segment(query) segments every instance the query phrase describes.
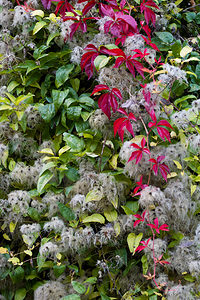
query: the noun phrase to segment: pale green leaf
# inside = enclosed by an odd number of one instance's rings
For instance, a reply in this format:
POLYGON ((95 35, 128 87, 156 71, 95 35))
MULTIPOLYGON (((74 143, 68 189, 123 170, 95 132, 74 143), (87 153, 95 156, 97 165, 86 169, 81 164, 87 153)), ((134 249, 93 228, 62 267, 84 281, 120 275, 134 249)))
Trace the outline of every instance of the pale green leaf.
POLYGON ((90 216, 84 218, 82 222, 84 223, 95 222, 103 224, 105 223, 105 218, 100 214, 94 214, 90 216))

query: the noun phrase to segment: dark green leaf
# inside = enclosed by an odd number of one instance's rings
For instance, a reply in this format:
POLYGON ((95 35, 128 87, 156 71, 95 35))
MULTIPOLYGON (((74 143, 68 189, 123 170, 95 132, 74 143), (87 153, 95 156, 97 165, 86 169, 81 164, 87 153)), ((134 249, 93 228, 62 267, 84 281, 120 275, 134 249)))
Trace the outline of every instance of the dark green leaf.
POLYGON ((58 207, 61 214, 64 218, 66 221, 70 221, 75 220, 75 215, 72 209, 67 207, 63 204, 62 203, 58 203, 58 207))
POLYGON ((18 267, 14 270, 14 271, 10 273, 10 277, 11 277, 13 283, 15 284, 21 281, 23 281, 24 277, 24 269, 20 266, 18 267))
POLYGON ((72 152, 79 152, 83 150, 85 146, 85 144, 83 139, 79 138, 76 136, 68 133, 64 133, 63 135, 63 139, 66 143, 71 149, 72 152))
POLYGON ((67 96, 69 92, 68 88, 67 90, 63 91, 56 90, 52 90, 52 94, 53 102, 55 106, 55 109, 58 110, 62 104, 64 100, 67 96))
POLYGON ((50 122, 50 120, 54 117, 56 113, 54 104, 47 104, 45 105, 41 104, 38 106, 38 110, 42 117, 46 122, 50 122))
POLYGON ((40 220, 40 216, 38 212, 35 208, 31 207, 29 207, 28 210, 28 214, 33 220, 38 221, 40 220))
POLYGON ((72 106, 68 108, 67 109, 67 117, 69 120, 73 120, 77 121, 80 117, 82 109, 80 106, 72 106))
POLYGON ((74 290, 80 294, 84 294, 86 290, 86 287, 82 284, 77 281, 73 281, 71 282, 74 289, 74 290))
POLYGON ((56 278, 57 278, 61 275, 62 275, 66 268, 66 265, 59 265, 61 266, 56 265, 53 267, 53 271, 56 278))
POLYGON ((74 65, 72 64, 68 64, 68 65, 60 67, 57 71, 56 74, 55 84, 57 88, 58 88, 62 85, 68 80, 69 76, 69 75, 72 71, 74 69, 74 65))

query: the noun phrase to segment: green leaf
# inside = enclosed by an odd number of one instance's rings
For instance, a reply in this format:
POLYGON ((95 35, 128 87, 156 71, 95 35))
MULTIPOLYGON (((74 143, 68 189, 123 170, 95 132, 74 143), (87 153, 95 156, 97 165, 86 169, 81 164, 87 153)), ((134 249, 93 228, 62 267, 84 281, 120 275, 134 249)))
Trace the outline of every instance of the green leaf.
POLYGON ((50 122, 53 117, 54 117, 56 113, 54 104, 52 103, 50 104, 45 104, 47 105, 41 104, 39 104, 38 109, 39 113, 40 113, 42 118, 47 122, 50 122))
POLYGON ((69 75, 72 71, 74 69, 74 65, 72 64, 68 64, 68 65, 60 67, 56 72, 56 76, 55 83, 56 87, 58 88, 62 85, 68 80, 69 76, 69 75))
POLYGON ((84 149, 85 145, 84 140, 72 134, 66 133, 63 134, 63 139, 66 143, 71 149, 71 152, 80 152, 84 149))
POLYGON ((161 41, 167 44, 171 44, 173 41, 173 35, 171 33, 167 32, 155 32, 155 33, 161 41))
POLYGON ((67 109, 67 117, 69 120, 73 120, 75 121, 79 120, 79 119, 81 115, 82 108, 79 106, 72 106, 68 108, 67 109))
POLYGON ((87 203, 91 201, 98 201, 102 199, 103 197, 103 192, 102 192, 97 189, 94 189, 89 192, 88 193, 86 196, 85 201, 87 203))
POLYGON ((44 21, 39 21, 39 23, 38 21, 34 27, 33 31, 33 35, 34 35, 42 29, 47 23, 44 21))
POLYGON ((183 276, 186 281, 192 282, 196 281, 196 278, 189 274, 186 274, 188 275, 183 276))
POLYGON ((105 67, 111 58, 112 57, 108 57, 104 55, 100 55, 96 57, 94 61, 94 65, 97 71, 98 71, 102 68, 105 67))
POLYGON ((50 42, 56 37, 60 35, 59 32, 52 32, 49 36, 47 40, 46 45, 49 46, 50 42))
POLYGON ((108 221, 109 222, 113 222, 117 220, 118 215, 116 210, 111 210, 113 211, 109 210, 111 211, 104 211, 104 215, 108 221))
POLYGON ((146 255, 143 255, 141 259, 143 271, 144 276, 147 272, 148 270, 148 260, 146 255))
POLYGON ((79 98, 79 102, 88 106, 92 106, 90 107, 94 106, 95 103, 93 99, 86 94, 82 94, 79 98))
POLYGON ((101 297, 101 300, 110 300, 112 299, 103 293, 100 293, 101 297))
POLYGON ((38 212, 35 208, 31 207, 29 207, 28 210, 28 214, 33 220, 38 221, 40 220, 40 216, 38 212))
POLYGON ((174 56, 175 57, 179 57, 181 49, 182 49, 182 45, 180 40, 178 40, 172 45, 171 49, 174 56))
POLYGON ((127 238, 127 240, 130 252, 132 252, 134 256, 136 248, 138 247, 143 236, 143 233, 138 234, 137 237, 134 233, 130 233, 127 238))
POLYGON ((40 194, 42 193, 45 186, 52 178, 53 177, 53 173, 51 171, 47 170, 41 175, 43 176, 40 176, 37 184, 37 189, 40 194))
POLYGON ((56 166, 57 166, 57 162, 53 161, 51 162, 49 162, 43 166, 41 171, 39 175, 40 176, 47 170, 48 170, 56 166))
POLYGON ((68 207, 67 207, 63 204, 62 203, 58 203, 58 207, 61 214, 66 221, 70 221, 75 220, 75 215, 72 209, 68 207))
POLYGON ((80 83, 80 79, 76 78, 74 79, 70 79, 70 83, 71 83, 73 89, 77 92, 79 91, 80 83))
POLYGON ((68 168, 69 169, 65 171, 65 176, 66 174, 67 178, 73 182, 75 182, 79 179, 79 175, 78 171, 74 168, 69 166, 68 168))
POLYGON ((20 266, 18 267, 17 267, 14 271, 10 273, 10 276, 12 280, 13 284, 15 284, 19 282, 23 281, 24 277, 24 269, 20 266))
POLYGON ((62 298, 60 299, 63 300, 81 300, 80 296, 76 294, 71 294, 62 298))
POLYGON ((21 84, 15 81, 11 81, 7 87, 7 89, 9 93, 13 91, 15 88, 16 87, 20 85, 21 84))
POLYGON ((79 293, 80 294, 84 294, 86 290, 86 287, 82 284, 77 281, 72 281, 71 283, 75 291, 79 293))
POLYGON ((185 101, 189 99, 196 99, 196 96, 192 95, 187 95, 185 96, 184 96, 175 100, 174 103, 176 106, 180 103, 185 101))
POLYGON ((94 214, 90 216, 84 218, 82 222, 85 223, 93 222, 97 222, 103 224, 105 223, 105 218, 100 214, 94 214))
POLYGON ((53 102, 55 106, 55 109, 58 110, 63 103, 63 102, 66 98, 69 92, 69 89, 62 91, 56 90, 52 90, 52 94, 53 102))
POLYGON ((87 278, 84 282, 85 283, 95 284, 97 281, 97 277, 91 277, 87 278))
POLYGON ((64 273, 65 269, 66 269, 66 265, 58 265, 60 266, 56 265, 54 266, 53 267, 53 271, 56 278, 57 278, 64 273))
POLYGON ((25 288, 20 288, 22 289, 19 289, 16 291, 14 300, 23 300, 26 296, 27 291, 26 290, 25 288))

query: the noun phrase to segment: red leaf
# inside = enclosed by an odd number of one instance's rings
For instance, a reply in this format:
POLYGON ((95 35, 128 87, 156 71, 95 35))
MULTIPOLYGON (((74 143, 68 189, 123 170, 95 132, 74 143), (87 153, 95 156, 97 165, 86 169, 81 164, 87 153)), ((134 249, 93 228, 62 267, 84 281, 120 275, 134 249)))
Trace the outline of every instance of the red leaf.
POLYGON ((110 91, 109 87, 106 85, 101 84, 96 86, 95 87, 93 91, 90 96, 94 94, 99 92, 100 91, 105 90, 109 90, 110 91))

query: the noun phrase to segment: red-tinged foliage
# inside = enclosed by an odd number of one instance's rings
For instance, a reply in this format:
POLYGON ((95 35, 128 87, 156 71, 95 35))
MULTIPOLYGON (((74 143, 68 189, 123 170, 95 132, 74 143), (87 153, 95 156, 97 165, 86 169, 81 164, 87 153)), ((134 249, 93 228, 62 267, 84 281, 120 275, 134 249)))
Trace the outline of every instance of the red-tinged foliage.
POLYGON ((143 176, 141 176, 139 181, 137 182, 136 183, 137 186, 135 188, 132 194, 130 195, 133 197, 137 196, 141 194, 140 192, 137 192, 141 189, 142 190, 148 186, 147 184, 143 184, 142 182, 143 180, 143 176))
POLYGON ((157 160, 153 158, 152 157, 149 161, 153 163, 153 170, 155 175, 159 174, 158 173, 158 170, 159 168, 162 176, 165 180, 167 183, 167 174, 171 173, 170 172, 169 168, 165 163, 161 163, 161 161, 166 157, 164 156, 158 156, 157 160))
POLYGON ((103 91, 108 90, 109 92, 102 94, 99 98, 98 103, 99 107, 107 116, 110 120, 111 114, 111 107, 114 113, 116 111, 118 107, 118 103, 116 99, 116 97, 122 100, 122 96, 120 91, 116 88, 113 88, 111 91, 110 88, 108 86, 104 85, 97 85, 94 89, 91 95, 92 95, 99 92, 105 90, 103 91))
POLYGON ((164 224, 159 227, 158 218, 154 219, 154 224, 147 224, 147 226, 152 227, 150 228, 155 229, 158 234, 160 234, 160 231, 169 231, 168 227, 170 227, 166 224, 164 224))
MULTIPOLYGON (((126 55, 123 50, 119 49, 107 49, 106 47, 102 47, 101 49, 102 53, 108 54, 110 55, 117 56, 114 67, 112 68, 119 68, 124 62, 126 66, 135 78, 135 69, 144 79, 144 72, 142 71, 144 67, 143 67, 142 63, 141 63, 134 58, 136 56, 126 56, 126 55)), ((139 49, 138 51, 140 51, 139 49)), ((137 55, 136 53, 135 55, 137 55)))
POLYGON ((152 39, 149 39, 144 36, 141 37, 145 40, 146 44, 153 48, 154 50, 159 51, 158 46, 157 48, 156 44, 152 43, 151 40, 152 39))
POLYGON ((138 246, 135 251, 141 252, 143 250, 148 247, 148 245, 151 239, 151 236, 146 242, 144 241, 139 242, 143 245, 138 246))
POLYGON ((130 145, 137 149, 139 150, 137 150, 132 152, 132 153, 128 161, 129 162, 135 159, 136 159, 135 165, 136 164, 138 164, 142 158, 143 154, 143 152, 148 154, 149 155, 150 155, 150 151, 146 148, 145 147, 146 141, 144 137, 141 142, 141 147, 134 143, 133 143, 130 145))
POLYGON ((94 63, 95 58, 101 53, 99 51, 94 45, 90 44, 83 50, 87 51, 89 52, 84 53, 81 59, 81 64, 80 64, 82 72, 85 69, 86 74, 88 75, 88 79, 89 79, 93 76, 93 72, 95 68, 94 63))
POLYGON ((154 8, 159 9, 159 7, 151 0, 143 0, 143 1, 140 5, 140 9, 142 14, 144 11, 144 15, 147 25, 151 20, 154 26, 155 26, 156 16, 155 12, 150 8, 154 8))
POLYGON ((132 112, 131 114, 130 112, 128 115, 125 110, 121 108, 120 107, 117 111, 125 115, 126 117, 119 118, 115 121, 113 126, 114 128, 114 135, 115 137, 118 131, 119 136, 123 143, 123 140, 124 132, 125 128, 133 135, 134 138, 134 134, 131 122, 132 119, 132 121, 136 121, 136 119, 132 112))
POLYGON ((169 262, 165 260, 161 260, 163 256, 163 253, 161 256, 160 255, 158 259, 156 258, 154 258, 154 263, 156 264, 160 264, 162 265, 167 264, 171 264, 169 262))
POLYGON ((122 11, 115 12, 111 6, 105 9, 102 5, 102 11, 105 16, 108 16, 114 20, 112 20, 107 21, 104 25, 104 32, 107 33, 109 32, 114 36, 118 38, 119 38, 125 33, 123 32, 130 33, 138 33, 138 30, 137 23, 133 17, 129 15, 124 14, 122 11))
POLYGON ((89 20, 93 20, 97 18, 91 17, 85 18, 81 16, 76 13, 74 14, 77 16, 73 17, 71 16, 63 17, 63 21, 71 20, 75 21, 70 27, 71 30, 70 35, 70 39, 72 39, 74 34, 75 34, 75 33, 79 28, 80 26, 80 30, 81 29, 83 33, 87 32, 87 25, 86 21, 89 20))
POLYGON ((165 128, 163 128, 163 126, 173 129, 173 128, 169 123, 168 121, 164 120, 162 120, 157 123, 157 119, 154 111, 153 108, 150 112, 150 115, 153 122, 149 122, 148 126, 150 127, 148 128, 152 128, 154 127, 156 128, 159 135, 164 142, 165 138, 170 142, 171 142, 170 137, 169 131, 165 128))
POLYGON ((138 220, 135 221, 133 226, 136 227, 140 222, 144 222, 145 220, 146 211, 145 210, 142 214, 142 215, 137 214, 133 215, 134 217, 138 219, 138 220))
POLYGON ((144 58, 150 54, 149 52, 148 54, 148 50, 149 49, 145 48, 143 53, 142 51, 138 49, 132 50, 137 53, 133 55, 133 59, 134 58, 146 59, 144 58))

